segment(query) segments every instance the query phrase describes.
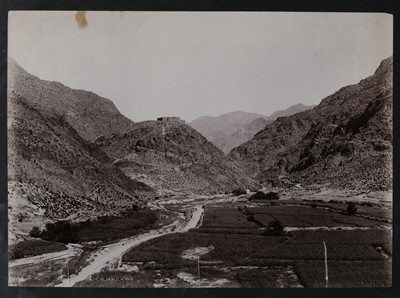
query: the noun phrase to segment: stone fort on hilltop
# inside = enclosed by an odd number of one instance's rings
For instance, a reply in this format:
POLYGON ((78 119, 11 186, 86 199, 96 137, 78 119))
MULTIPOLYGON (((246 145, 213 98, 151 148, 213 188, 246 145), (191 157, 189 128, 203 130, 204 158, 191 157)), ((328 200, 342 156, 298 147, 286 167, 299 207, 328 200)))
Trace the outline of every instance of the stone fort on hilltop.
POLYGON ((168 122, 182 122, 184 121, 179 118, 181 117, 159 117, 158 116, 157 121, 168 122))

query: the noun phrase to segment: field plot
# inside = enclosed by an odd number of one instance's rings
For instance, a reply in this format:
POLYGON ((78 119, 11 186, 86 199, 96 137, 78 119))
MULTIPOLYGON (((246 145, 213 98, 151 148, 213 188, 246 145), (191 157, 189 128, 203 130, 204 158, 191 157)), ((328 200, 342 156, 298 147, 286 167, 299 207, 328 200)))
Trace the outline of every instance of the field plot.
MULTIPOLYGON (((122 286, 134 283, 122 281, 135 275, 135 284, 142 280, 141 286, 174 287, 203 287, 211 285, 221 287, 325 287, 325 273, 323 240, 326 242, 328 253, 328 265, 330 270, 329 287, 391 286, 391 275, 392 233, 389 225, 375 219, 362 217, 352 216, 333 210, 308 206, 275 203, 271 206, 257 207, 249 204, 245 210, 230 205, 214 207, 207 205, 201 227, 182 234, 173 234, 154 239, 135 247, 123 256, 122 262, 128 266, 137 266, 137 271, 133 273, 119 272, 118 279, 113 276, 113 270, 106 270, 90 281, 86 281, 82 286, 92 286, 96 284, 96 278, 100 278, 118 286, 122 286), (265 236, 263 227, 273 220, 279 220, 287 227, 297 228, 281 236, 265 236), (203 255, 190 259, 183 257, 188 250, 201 251, 208 248, 203 255), (255 218, 249 221, 249 215, 255 218)), ((366 212, 373 207, 363 206, 366 212)))
POLYGON ((272 220, 276 219, 282 222, 287 227, 338 227, 342 226, 347 227, 370 227, 381 226, 384 224, 379 220, 372 220, 369 218, 358 216, 350 216, 344 213, 346 211, 338 211, 326 209, 321 207, 313 208, 309 206, 293 206, 289 204, 287 204, 280 206, 256 207, 248 208, 249 213, 254 215, 254 217, 264 225, 266 225, 272 220))
POLYGON ((371 207, 362 206, 362 205, 358 207, 358 214, 375 218, 385 219, 389 222, 393 221, 392 220, 393 215, 391 209, 387 208, 371 207))
MULTIPOLYGON (((391 261, 369 261, 357 262, 335 261, 328 262, 329 270, 329 287, 390 287, 392 278, 391 274, 392 268, 391 261)), ((300 261, 296 263, 296 271, 302 283, 303 284, 308 287, 325 287, 325 267, 324 262, 318 261, 300 261)))
POLYGON ((173 262, 178 266, 183 266, 194 263, 182 259, 182 253, 186 250, 198 247, 206 247, 213 246, 212 250, 201 258, 203 261, 220 262, 234 262, 235 260, 247 257, 261 248, 263 249, 276 245, 286 239, 283 237, 268 237, 252 235, 216 234, 195 233, 190 232, 185 234, 173 234, 149 241, 125 254, 122 260, 128 262, 148 262, 155 261, 161 268, 166 263, 168 267, 173 262))
POLYGON ((45 286, 54 285, 54 282, 61 279, 66 270, 66 260, 52 260, 29 265, 24 265, 20 266, 19 270, 10 270, 9 278, 12 278, 12 282, 11 286, 35 287, 40 286, 45 286))
POLYGON ((135 211, 129 210, 120 216, 104 216, 95 220, 88 220, 83 222, 71 224, 76 229, 79 244, 76 244, 76 248, 72 247, 69 243, 68 247, 63 243, 38 239, 21 241, 9 247, 9 284, 12 286, 50 286, 58 283, 69 276, 76 274, 85 266, 89 263, 93 261, 91 256, 97 249, 104 245, 119 241, 121 239, 134 236, 155 228, 166 225, 172 222, 175 218, 174 216, 166 217, 164 211, 158 212, 150 210, 143 210, 135 211))
MULTIPOLYGON (((393 216, 392 211, 391 205, 386 202, 385 204, 381 203, 363 202, 357 204, 357 216, 370 217, 384 221, 391 222, 393 216)), ((346 212, 347 201, 336 201, 334 200, 326 202, 319 200, 312 201, 308 200, 303 201, 286 199, 287 200, 280 200, 279 203, 281 205, 304 206, 315 206, 318 208, 324 208, 328 210, 336 211, 341 212, 346 212)))
POLYGON ((123 217, 109 216, 111 217, 103 217, 97 220, 84 222, 78 225, 78 234, 80 240, 85 242, 96 241, 110 241, 135 235, 150 227, 156 223, 158 219, 157 213, 153 211, 141 210, 142 211, 131 212, 123 217))
POLYGON ((30 240, 28 241, 23 241, 10 246, 9 249, 9 260, 13 260, 33 256, 40 255, 46 253, 58 252, 59 251, 65 250, 68 248, 64 244, 41 240, 30 240))
MULTIPOLYGON (((365 216, 365 214, 379 214, 376 205, 357 205, 364 214, 348 215, 345 211, 347 204, 335 202, 297 202, 287 200, 261 206, 250 202, 197 202, 197 207, 204 211, 197 227, 185 232, 171 232, 146 241, 126 251, 118 263, 107 263, 103 269, 73 285, 83 287, 286 287, 325 287, 324 241, 328 251, 329 287, 386 287, 391 285, 392 234, 391 225, 379 216, 365 216), (281 234, 267 236, 267 227, 277 219, 285 228, 281 234)), ((151 211, 141 211, 125 217, 111 217, 80 224, 78 232, 83 245, 80 253, 66 259, 56 259, 34 264, 19 266, 25 269, 11 274, 15 285, 55 284, 80 271, 85 265, 91 263, 100 244, 109 243, 118 244, 117 239, 126 235, 143 234, 143 228, 168 223, 178 217, 164 219, 161 212, 156 219, 151 211)), ((31 252, 26 249, 27 243, 23 242, 19 245, 24 253, 31 255, 40 254, 43 245, 44 252, 62 253, 65 246, 60 243, 39 241, 37 247, 29 245, 31 252)), ((171 213, 191 221, 193 208, 189 208, 191 202, 184 202, 185 208, 176 203, 165 207, 162 212, 167 212, 172 207, 171 213)), ((18 258, 18 246, 14 246, 14 252, 18 258)))
POLYGON ((259 227, 255 223, 248 221, 246 217, 240 211, 239 213, 237 208, 233 208, 207 207, 206 210, 205 215, 203 219, 202 228, 218 228, 241 229, 253 229, 259 227))

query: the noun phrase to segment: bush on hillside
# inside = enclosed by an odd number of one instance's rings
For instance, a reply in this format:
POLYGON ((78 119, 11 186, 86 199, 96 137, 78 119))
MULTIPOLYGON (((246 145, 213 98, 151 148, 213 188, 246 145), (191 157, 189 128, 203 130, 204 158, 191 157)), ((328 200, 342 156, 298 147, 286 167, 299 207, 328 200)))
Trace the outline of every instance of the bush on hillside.
POLYGON ((354 202, 349 202, 347 208, 347 213, 348 215, 352 215, 356 214, 357 210, 357 208, 354 202))
POLYGON ((252 195, 249 199, 250 200, 277 200, 279 199, 279 195, 277 193, 273 192, 268 192, 267 194, 263 193, 265 192, 259 191, 258 192, 252 195))
POLYGON ((46 228, 44 229, 42 233, 41 238, 45 240, 59 242, 67 244, 68 243, 78 243, 79 241, 78 233, 77 232, 77 228, 72 226, 69 222, 65 221, 58 221, 60 222, 46 224, 46 228))
POLYGON ((30 236, 34 238, 40 238, 42 236, 42 232, 39 227, 35 226, 34 226, 29 233, 29 237, 30 236))
POLYGON ((247 193, 245 189, 241 188, 237 188, 239 189, 234 189, 232 192, 233 195, 237 196, 242 195, 247 193))
POLYGON ((264 235, 269 236, 280 236, 284 235, 284 225, 278 220, 274 220, 270 222, 269 222, 265 230, 264 235))

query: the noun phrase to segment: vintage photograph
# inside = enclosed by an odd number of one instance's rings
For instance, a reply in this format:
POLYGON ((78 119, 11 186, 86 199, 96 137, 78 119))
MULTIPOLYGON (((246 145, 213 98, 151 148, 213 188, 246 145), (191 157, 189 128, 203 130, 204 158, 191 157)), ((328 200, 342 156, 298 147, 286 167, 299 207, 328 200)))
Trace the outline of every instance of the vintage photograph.
POLYGON ((200 288, 371 288, 392 286, 393 88, 393 15, 381 13, 229 12, 63 11, 10 11, 8 17, 7 135, 8 145, 8 285, 13 287, 200 288))

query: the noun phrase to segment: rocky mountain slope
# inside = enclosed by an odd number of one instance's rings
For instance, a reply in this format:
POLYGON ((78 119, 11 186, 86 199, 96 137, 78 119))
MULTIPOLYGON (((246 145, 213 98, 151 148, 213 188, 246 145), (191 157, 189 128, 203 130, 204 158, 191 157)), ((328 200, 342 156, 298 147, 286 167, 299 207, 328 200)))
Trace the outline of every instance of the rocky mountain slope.
POLYGON ((45 115, 51 116, 56 115, 63 117, 68 124, 78 132, 80 136, 87 140, 92 141, 103 135, 110 136, 113 134, 124 133, 129 131, 132 121, 121 114, 110 100, 99 96, 92 92, 80 90, 75 90, 65 86, 61 83, 42 80, 30 74, 23 69, 11 58, 8 61, 8 90, 12 90, 14 93, 22 98, 28 99, 33 108, 45 115))
POLYGON ((332 187, 368 190, 386 190, 392 188, 392 73, 393 63, 391 57, 382 62, 374 74, 354 85, 344 87, 335 93, 322 100, 320 104, 312 109, 287 117, 282 117, 269 124, 252 139, 231 151, 229 156, 236 160, 244 167, 248 169, 259 182, 266 183, 277 183, 277 178, 284 176, 289 176, 294 180, 305 183, 329 183, 332 187))
POLYGON ((238 187, 257 187, 256 183, 235 165, 229 158, 197 132, 182 121, 153 121, 134 123, 122 116, 111 102, 90 92, 73 90, 58 83, 42 81, 26 72, 11 60, 9 64, 8 105, 8 181, 9 237, 11 242, 16 241, 28 233, 33 226, 43 227, 47 221, 60 220, 83 220, 108 214, 117 214, 124 210, 145 204, 149 198, 162 194, 174 192, 203 194, 218 193, 238 187))
POLYGON ((218 140, 219 147, 224 153, 228 154, 230 150, 244 143, 252 138, 256 133, 264 128, 268 124, 273 122, 264 118, 257 118, 251 122, 242 126, 233 133, 225 138, 218 140))
POLYGON ((290 107, 284 110, 277 111, 269 116, 265 116, 255 113, 250 113, 239 111, 221 115, 216 117, 212 117, 206 116, 195 119, 189 124, 204 136, 212 143, 219 148, 225 153, 227 153, 232 149, 249 140, 259 131, 265 127, 265 125, 273 121, 277 118, 283 116, 288 116, 312 108, 302 105, 304 104, 299 104, 290 107))
POLYGON ((289 108, 283 110, 279 110, 274 112, 269 116, 266 119, 270 121, 274 121, 278 118, 281 117, 285 117, 293 115, 307 110, 311 109, 315 107, 315 105, 307 106, 301 103, 294 105, 289 107, 289 108))
POLYGON ((194 129, 181 120, 165 121, 147 121, 134 124, 131 131, 123 135, 109 138, 99 138, 96 142, 105 153, 113 159, 115 164, 128 176, 143 182, 155 188, 161 193, 175 192, 201 194, 210 194, 230 191, 238 187, 246 187, 253 188, 257 186, 247 173, 238 168, 228 157, 194 129))
POLYGON ((229 146, 229 139, 231 135, 235 133, 246 125, 259 118, 264 118, 265 116, 259 114, 253 113, 249 113, 240 111, 237 111, 221 115, 216 117, 204 116, 196 119, 188 124, 199 132, 205 137, 213 144, 222 150, 226 153, 228 152, 227 146, 229 146))
MULTIPOLYGON (((19 78, 12 77, 16 72, 11 72, 9 77, 12 84, 8 91, 8 191, 10 235, 27 234, 33 222, 37 225, 47 220, 59 220, 64 219, 81 220, 90 217, 116 213, 124 209, 143 204, 143 199, 155 194, 152 188, 140 182, 130 179, 112 163, 111 159, 94 144, 84 139, 68 121, 66 116, 67 110, 63 113, 54 111, 56 104, 51 102, 52 98, 46 97, 47 106, 41 98, 38 104, 35 92, 20 92, 23 88, 19 86, 19 78)), ((87 129, 91 124, 92 115, 85 121, 81 118, 82 123, 88 123, 87 129)), ((98 105, 93 95, 92 101, 93 107, 98 105)), ((45 83, 49 85, 47 90, 54 90, 51 83, 45 83)), ((31 81, 28 74, 22 72, 26 77, 26 81, 31 81)), ((90 128, 91 132, 99 128, 95 125, 90 128)), ((59 97, 54 95, 55 102, 61 101, 59 97)), ((104 128, 112 124, 104 123, 104 128)))

